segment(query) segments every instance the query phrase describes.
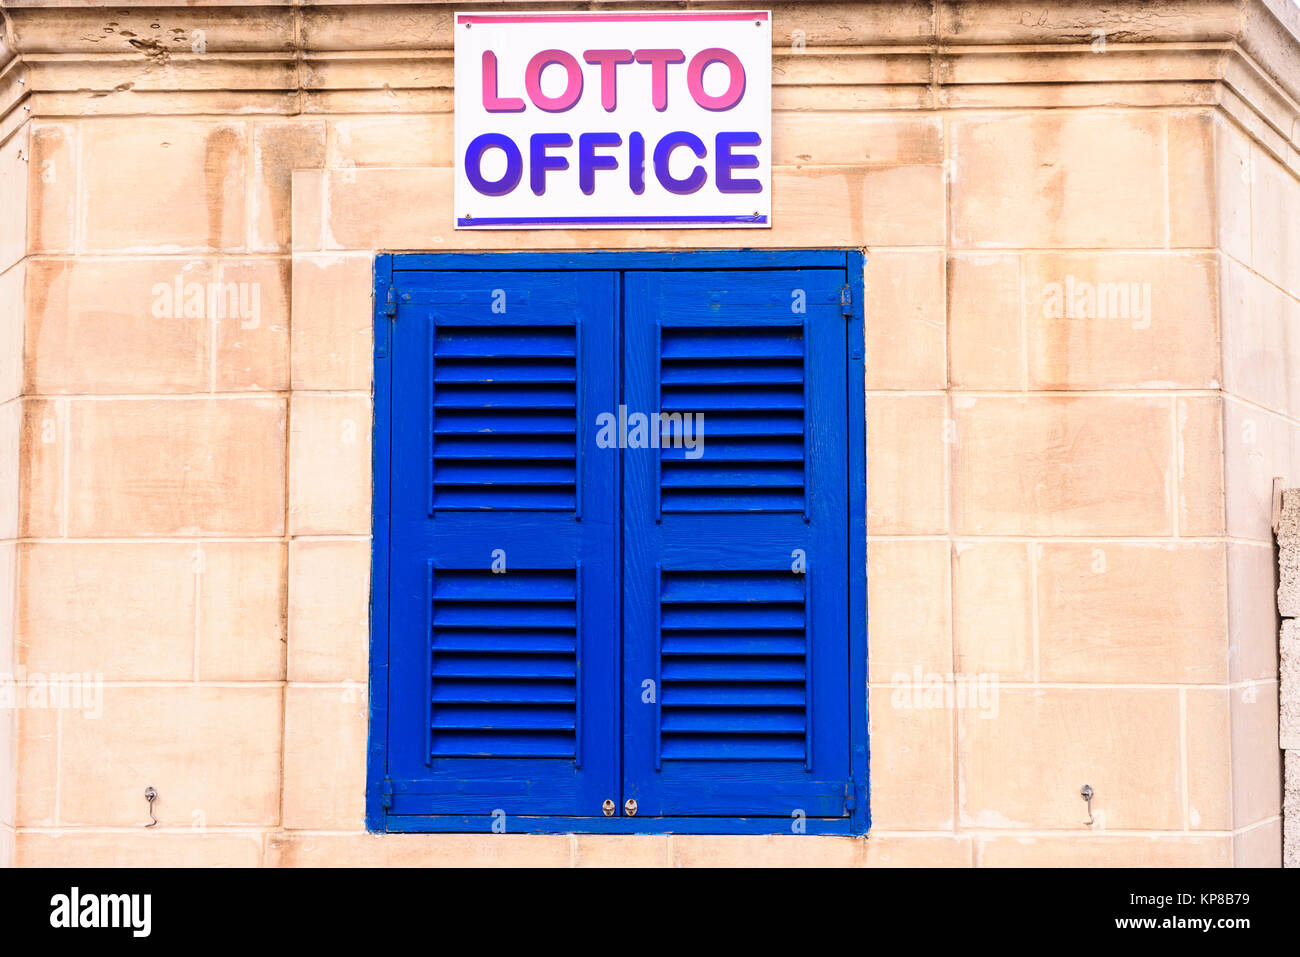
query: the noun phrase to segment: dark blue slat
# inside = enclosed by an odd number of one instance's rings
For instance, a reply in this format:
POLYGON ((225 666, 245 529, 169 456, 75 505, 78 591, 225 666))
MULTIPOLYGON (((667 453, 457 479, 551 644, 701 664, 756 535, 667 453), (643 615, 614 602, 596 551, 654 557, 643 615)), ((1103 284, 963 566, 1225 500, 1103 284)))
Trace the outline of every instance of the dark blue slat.
POLYGON ((665 658, 662 667, 662 680, 666 683, 675 681, 740 682, 802 682, 805 677, 804 661, 796 658, 780 657, 765 658, 735 656, 717 657, 700 656, 665 658))
POLYGON ((663 760, 759 761, 768 760, 803 762, 806 755, 805 740, 802 735, 777 736, 765 735, 739 735, 727 738, 692 735, 670 735, 663 738, 663 760))

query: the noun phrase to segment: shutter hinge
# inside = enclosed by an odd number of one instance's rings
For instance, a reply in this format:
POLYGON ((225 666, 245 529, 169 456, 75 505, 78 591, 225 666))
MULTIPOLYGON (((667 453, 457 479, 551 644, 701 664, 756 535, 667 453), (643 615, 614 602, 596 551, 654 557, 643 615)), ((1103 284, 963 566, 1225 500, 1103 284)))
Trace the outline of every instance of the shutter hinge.
POLYGON ((854 811, 856 807, 856 802, 854 784, 853 780, 846 780, 844 790, 844 806, 845 814, 854 811))
POLYGON ((381 806, 385 809, 392 809, 393 790, 391 779, 385 776, 382 784, 381 791, 381 806))
POLYGON ((851 287, 846 283, 842 288, 840 297, 841 311, 843 316, 847 318, 852 316, 852 304, 853 304, 851 287))
POLYGON ((386 314, 391 319, 395 319, 397 312, 397 304, 394 289, 390 285, 387 291, 386 306, 386 314))

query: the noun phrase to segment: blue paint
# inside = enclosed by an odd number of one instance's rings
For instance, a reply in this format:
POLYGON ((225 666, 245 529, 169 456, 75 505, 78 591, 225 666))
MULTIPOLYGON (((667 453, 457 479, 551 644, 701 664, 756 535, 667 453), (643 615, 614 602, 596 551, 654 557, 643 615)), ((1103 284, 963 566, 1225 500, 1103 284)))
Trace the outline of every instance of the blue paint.
POLYGON ((624 788, 648 816, 713 815, 833 818, 844 815, 844 788, 851 775, 848 735, 847 504, 845 326, 838 304, 846 273, 841 269, 631 273, 625 293, 625 402, 632 408, 692 409, 705 414, 704 456, 692 462, 673 450, 660 450, 661 480, 654 482, 655 456, 631 453, 624 458, 624 788), (641 685, 663 663, 658 707, 642 704, 641 685), (793 572, 801 554, 807 573, 793 572))
POLYGON ((384 830, 384 789, 387 778, 389 621, 389 517, 390 437, 392 384, 388 345, 392 321, 380 304, 387 302, 392 289, 393 255, 381 254, 376 257, 374 269, 375 284, 374 337, 375 344, 373 449, 372 454, 372 581, 370 611, 369 693, 368 697, 369 733, 367 760, 366 825, 371 832, 384 830))
MULTIPOLYGON (((592 833, 597 834, 695 834, 740 835, 791 834, 794 818, 749 817, 735 818, 711 817, 678 817, 646 818, 639 815, 633 818, 624 816, 587 818, 567 816, 521 816, 504 818, 505 833, 540 834, 592 833)), ((422 816, 393 814, 388 817, 386 831, 390 833, 444 833, 489 832, 495 820, 489 816, 457 815, 422 816)), ((831 819, 806 818, 803 833, 810 835, 850 836, 864 833, 849 817, 831 819)))
POLYGON ((561 269, 572 271, 684 269, 688 270, 711 269, 751 270, 773 268, 845 268, 847 256, 862 257, 860 253, 831 250, 787 250, 741 249, 742 250, 541 252, 441 253, 408 253, 393 257, 394 269, 400 271, 404 290, 419 281, 421 273, 435 270, 502 271, 561 269))
POLYGON ((577 708, 608 715, 616 708, 617 644, 589 639, 617 617, 619 572, 609 524, 575 517, 575 502, 581 495, 587 514, 611 516, 618 511, 614 456, 578 454, 578 441, 590 442, 595 430, 574 428, 576 408, 602 406, 614 389, 614 325, 609 320, 615 289, 612 273, 517 272, 506 275, 465 271, 437 273, 435 302, 405 302, 401 276, 391 351, 392 381, 390 558, 391 620, 390 726, 387 775, 407 798, 407 813, 599 814, 601 802, 617 790, 617 723, 578 719, 577 708), (416 800, 402 784, 417 783, 425 790, 416 800), (579 662, 578 635, 587 636, 579 662), (499 554, 506 572, 492 568, 499 554))
POLYGON ((807 833, 863 833, 866 826, 865 518, 861 324, 862 255, 856 251, 740 252, 432 254, 376 258, 375 492, 367 826, 372 831, 486 831, 503 818, 509 832, 788 833, 800 815, 807 833), (703 457, 679 447, 610 449, 597 446, 597 415, 621 409, 705 414, 703 457), (791 571, 796 549, 807 555, 807 573, 791 571), (621 813, 629 797, 639 802, 636 818, 621 813), (614 818, 600 811, 607 798, 620 809, 614 818), (492 569, 500 549, 506 573, 492 569), (647 679, 656 700, 642 702, 647 679))
POLYGON ((846 565, 848 572, 848 625, 850 632, 850 741, 852 749, 854 807, 852 814, 854 833, 866 833, 870 826, 869 779, 868 686, 869 610, 867 605, 866 494, 865 378, 864 351, 865 256, 859 249, 846 252, 849 297, 845 308, 848 357, 847 377, 849 529, 846 565))

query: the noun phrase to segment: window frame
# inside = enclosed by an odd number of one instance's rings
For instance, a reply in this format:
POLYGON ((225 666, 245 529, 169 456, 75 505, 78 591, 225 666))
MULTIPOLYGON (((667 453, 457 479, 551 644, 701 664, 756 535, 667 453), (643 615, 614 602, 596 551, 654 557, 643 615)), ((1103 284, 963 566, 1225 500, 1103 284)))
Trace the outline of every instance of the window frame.
MULTIPOLYGON (((862 835, 869 830, 867 688, 865 363, 864 358, 864 250, 860 249, 646 251, 377 253, 373 273, 374 371, 372 441, 372 523, 367 766, 365 825, 371 833, 481 832, 456 816, 389 815, 386 810, 390 628, 389 583, 392 380, 390 350, 395 285, 404 272, 465 270, 477 272, 627 270, 757 270, 781 268, 844 268, 847 278, 846 410, 848 435, 848 553, 846 557, 850 668, 849 689, 861 689, 861 699, 850 699, 849 760, 851 776, 850 813, 843 819, 806 819, 805 834, 862 835)), ((791 833, 791 823, 782 818, 618 817, 514 817, 506 824, 511 833, 734 834, 791 833)))

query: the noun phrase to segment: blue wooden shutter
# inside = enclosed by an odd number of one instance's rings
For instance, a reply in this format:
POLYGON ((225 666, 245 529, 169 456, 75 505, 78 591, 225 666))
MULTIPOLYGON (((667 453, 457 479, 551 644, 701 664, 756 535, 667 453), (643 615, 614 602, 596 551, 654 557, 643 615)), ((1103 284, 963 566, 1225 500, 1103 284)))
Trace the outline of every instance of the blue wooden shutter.
POLYGON ((506 815, 600 815, 601 802, 617 794, 617 647, 608 625, 618 620, 619 570, 616 558, 617 458, 594 449, 594 416, 615 404, 616 281, 610 272, 398 272, 392 345, 391 628, 388 782, 391 814, 506 815))
POLYGON ((849 759, 849 657, 846 590, 847 546, 846 324, 841 311, 843 269, 628 273, 625 280, 625 390, 628 412, 703 413, 703 455, 692 459, 685 448, 631 449, 625 451, 624 534, 624 793, 638 802, 638 816, 707 815, 845 817, 849 759))

